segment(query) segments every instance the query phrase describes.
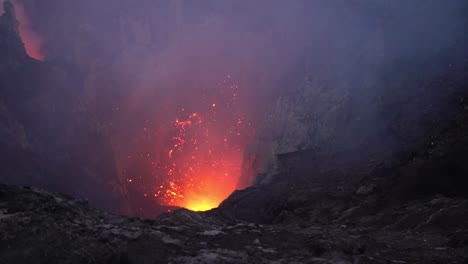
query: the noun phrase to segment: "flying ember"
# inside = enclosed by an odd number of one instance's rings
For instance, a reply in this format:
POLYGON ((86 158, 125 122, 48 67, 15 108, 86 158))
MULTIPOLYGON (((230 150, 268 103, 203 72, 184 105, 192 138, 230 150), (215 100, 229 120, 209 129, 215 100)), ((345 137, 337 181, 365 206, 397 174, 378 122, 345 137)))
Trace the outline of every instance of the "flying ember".
POLYGON ((149 122, 145 125, 145 131, 158 139, 154 151, 154 157, 151 161, 152 169, 153 186, 141 186, 143 196, 149 192, 162 205, 182 207, 197 211, 209 210, 216 207, 236 189, 241 173, 241 168, 245 146, 253 136, 254 132, 252 125, 242 114, 242 109, 238 103, 239 86, 229 74, 216 88, 203 94, 203 99, 190 109, 186 107, 180 109, 176 117, 169 123, 159 124, 151 128, 149 122))

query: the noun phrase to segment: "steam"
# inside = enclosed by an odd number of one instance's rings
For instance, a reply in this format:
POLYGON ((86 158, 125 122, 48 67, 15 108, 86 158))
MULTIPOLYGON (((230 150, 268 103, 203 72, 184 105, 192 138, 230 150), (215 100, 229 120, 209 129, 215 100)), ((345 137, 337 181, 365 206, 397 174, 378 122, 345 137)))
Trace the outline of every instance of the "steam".
MULTIPOLYGON (((406 142, 386 135, 389 128, 376 101, 397 92, 408 98, 421 97, 420 105, 436 108, 447 102, 447 98, 432 94, 427 95, 420 85, 448 69, 438 66, 458 63, 467 58, 466 37, 466 4, 464 0, 442 1, 435 0, 415 1, 311 1, 307 0, 203 1, 48 0, 26 1, 16 0, 18 16, 22 25, 20 29, 28 54, 38 59, 44 59, 42 48, 46 47, 49 62, 59 64, 65 62, 79 70, 83 76, 83 104, 98 117, 101 124, 110 131, 123 183, 128 185, 135 201, 140 201, 141 191, 131 189, 140 176, 144 184, 152 182, 152 167, 142 159, 129 161, 128 156, 139 157, 156 151, 161 145, 156 144, 161 138, 148 139, 143 129, 147 120, 158 125, 172 123, 183 108, 188 112, 198 109, 204 99, 203 94, 209 93, 228 73, 234 76, 242 90, 240 98, 242 114, 260 130, 255 142, 246 143, 251 152, 246 154, 246 170, 259 165, 255 157, 314 147, 335 138, 339 139, 330 148, 343 148, 354 151, 362 149, 364 142, 380 146, 377 151, 396 151, 406 142), (417 77, 419 81, 403 86, 399 84, 417 77), (138 169, 135 175, 124 174, 131 167, 138 169), (125 182, 125 178, 132 178, 132 184, 125 182), (394 87, 405 87, 395 92, 394 87)), ((412 112, 417 120, 423 111, 415 106, 408 109, 396 109, 394 113, 412 112)), ((255 172, 245 172, 248 177, 241 179, 238 186, 246 187, 252 183, 255 172)))

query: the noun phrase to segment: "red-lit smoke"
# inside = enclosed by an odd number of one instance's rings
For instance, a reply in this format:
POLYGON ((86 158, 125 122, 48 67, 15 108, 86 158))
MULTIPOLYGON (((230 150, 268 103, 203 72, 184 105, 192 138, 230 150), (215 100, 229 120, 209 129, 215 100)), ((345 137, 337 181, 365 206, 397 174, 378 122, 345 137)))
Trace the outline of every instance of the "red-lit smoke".
MULTIPOLYGON (((33 30, 29 19, 26 11, 23 5, 17 0, 12 0, 14 5, 17 19, 19 22, 19 30, 20 36, 24 44, 25 49, 27 54, 31 57, 37 60, 44 60, 45 56, 42 50, 42 39, 39 34, 38 34, 33 30)), ((3 3, 1 8, 2 8, 1 12, 3 13, 3 3)))
POLYGON ((129 155, 128 159, 137 159, 146 158, 152 165, 152 183, 148 185, 147 179, 138 175, 127 175, 127 184, 137 186, 141 191, 141 195, 146 197, 150 196, 161 204, 188 208, 194 210, 207 210, 218 206, 220 202, 236 189, 241 173, 244 148, 252 137, 254 132, 252 125, 242 114, 242 109, 238 103, 239 85, 228 75, 210 94, 204 93, 201 100, 187 108, 181 108, 176 117, 169 123, 157 123, 147 119, 143 130, 150 142, 154 142, 154 149, 151 153, 141 154, 135 157, 129 155))

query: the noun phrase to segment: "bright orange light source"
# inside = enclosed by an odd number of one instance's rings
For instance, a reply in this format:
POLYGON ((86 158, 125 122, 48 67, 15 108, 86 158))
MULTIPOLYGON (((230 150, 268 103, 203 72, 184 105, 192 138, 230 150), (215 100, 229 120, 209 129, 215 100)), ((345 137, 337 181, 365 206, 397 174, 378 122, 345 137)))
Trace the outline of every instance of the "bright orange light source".
POLYGON ((206 211, 215 208, 220 204, 212 200, 203 199, 199 200, 188 200, 184 207, 193 211, 206 211))
MULTIPOLYGON (((165 131, 165 137, 160 138, 159 144, 155 146, 155 154, 148 156, 154 167, 153 176, 156 183, 151 187, 142 185, 143 191, 147 187, 151 189, 159 203, 163 205, 182 207, 195 211, 205 211, 215 208, 237 188, 242 171, 243 153, 244 148, 253 136, 254 131, 249 122, 244 122, 243 108, 239 106, 233 94, 238 89, 238 85, 228 76, 220 87, 214 91, 212 100, 206 101, 192 107, 194 111, 189 112, 181 111, 175 115, 170 123, 159 123, 160 127, 152 128, 151 131, 165 131)), ((151 122, 152 125, 158 122, 151 122)), ((186 109, 181 107, 177 109, 186 109)))

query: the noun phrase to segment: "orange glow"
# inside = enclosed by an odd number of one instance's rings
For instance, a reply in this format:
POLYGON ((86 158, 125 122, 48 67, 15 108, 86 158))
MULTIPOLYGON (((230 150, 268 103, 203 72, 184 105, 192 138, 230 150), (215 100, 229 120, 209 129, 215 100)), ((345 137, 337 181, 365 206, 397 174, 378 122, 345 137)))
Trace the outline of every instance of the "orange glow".
MULTIPOLYGON (((206 211, 215 208, 236 189, 237 181, 237 177, 228 177, 226 174, 222 175, 220 173, 212 172, 214 173, 203 175, 198 177, 200 180, 195 188, 186 188, 187 192, 186 199, 182 200, 180 206, 187 208, 194 211, 206 211)), ((240 171, 237 171, 237 168, 231 168, 232 172, 240 176, 240 171)))
POLYGON ((193 211, 205 211, 210 210, 217 207, 220 204, 217 202, 209 199, 201 198, 197 200, 192 199, 187 202, 184 207, 193 211))
MULTIPOLYGON (((160 204, 171 206, 183 207, 196 211, 205 211, 216 207, 236 189, 241 175, 244 148, 253 136, 253 128, 242 114, 242 108, 238 106, 236 94, 239 87, 229 75, 219 84, 205 100, 192 107, 190 112, 188 107, 180 107, 181 111, 169 123, 153 122, 159 125, 144 131, 156 139, 154 153, 149 161, 153 168, 152 174, 153 186, 148 186, 147 182, 133 183, 141 185, 142 193, 151 192, 160 204)), ((146 122, 145 126, 150 126, 150 122, 146 122)))
POLYGON ((42 60, 46 57, 42 51, 42 38, 32 29, 30 21, 23 6, 16 0, 12 3, 14 3, 17 20, 19 21, 19 33, 22 40, 27 54, 31 57, 37 60, 42 60))

